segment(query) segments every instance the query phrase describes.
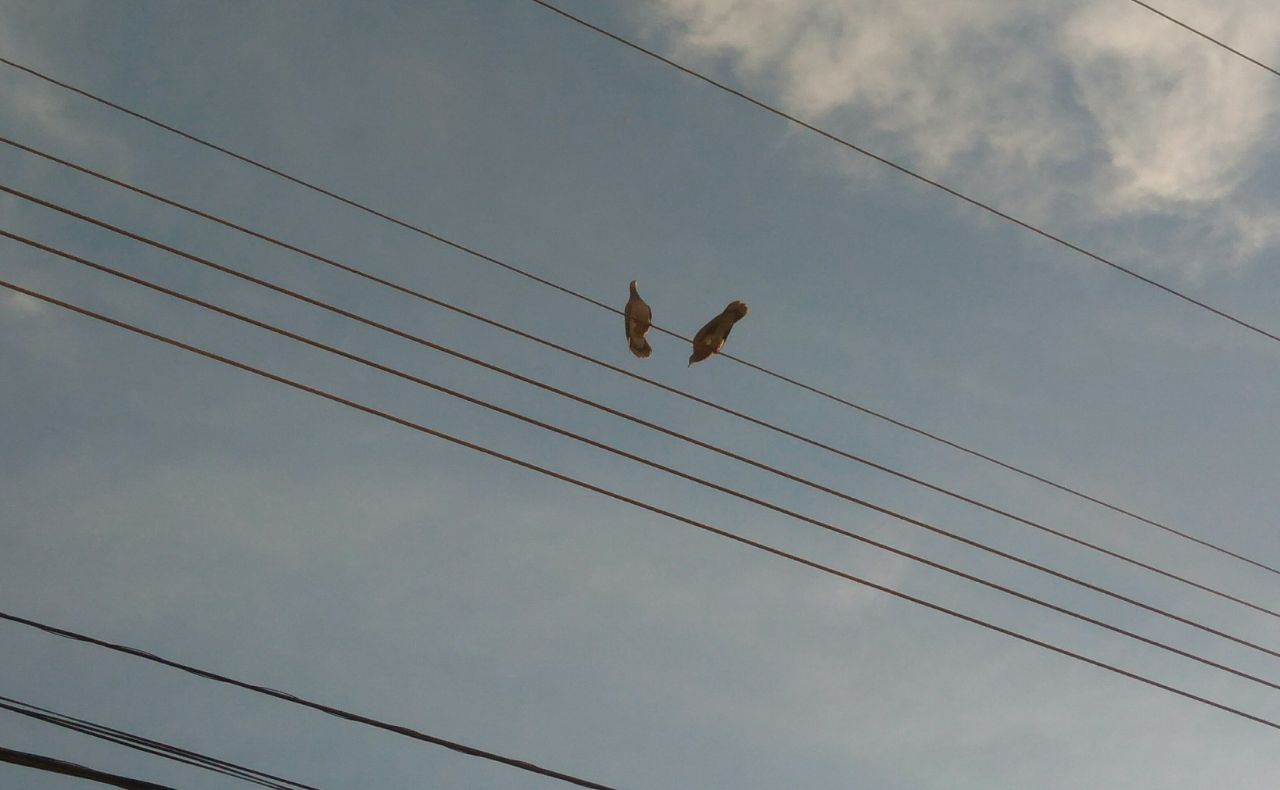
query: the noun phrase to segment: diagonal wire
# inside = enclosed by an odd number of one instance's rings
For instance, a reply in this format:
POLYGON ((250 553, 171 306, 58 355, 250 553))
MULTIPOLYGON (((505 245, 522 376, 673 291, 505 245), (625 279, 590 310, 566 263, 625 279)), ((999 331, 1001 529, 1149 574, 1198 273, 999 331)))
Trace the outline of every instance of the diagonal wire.
MULTIPOLYGON (((298 294, 296 298, 426 347, 615 416, 825 493, 905 523, 1049 575, 1164 617, 1275 657, 1280 657, 1280 652, 1116 592, 882 506, 654 423, 420 337, 385 326, 359 315, 298 294)), ((690 480, 696 480, 687 475, 576 434, 527 417, 343 350, 82 257, 44 244, 0 228, 0 235, 100 272, 361 364, 543 428, 690 480)), ((870 541, 839 528, 801 518, 845 536, 887 550, 896 551, 874 541, 870 541)), ((263 281, 267 287, 292 297, 296 293, 263 281)), ((750 498, 751 501, 790 515, 796 514, 750 498)))
MULTIPOLYGON (((1 56, 1 63, 225 155, 415 233, 425 236, 471 256, 616 314, 623 313, 618 308, 404 220, 290 174, 83 89, 1 56)), ((1253 559, 1191 534, 1028 470, 848 399, 723 351, 721 356, 763 374, 1017 474, 1266 571, 1280 576, 1280 569, 1253 559)), ((760 102, 664 58, 659 55, 569 15, 551 6, 546 7, 721 88, 779 114, 869 156, 874 155, 760 102)), ((1130 274, 1239 323, 1243 322, 1135 273, 1130 274)), ((1124 271, 1128 270, 1033 227, 1025 227, 1124 271)), ((968 198, 886 160, 879 160, 971 202, 968 198)), ((653 329, 686 342, 691 339, 654 324, 653 329)), ((1248 324, 1243 324, 1274 339, 1280 339, 1248 324)), ((1013 222, 1024 225, 1017 219, 995 212, 1013 222)))
POLYGON ((1130 0, 1135 4, 1194 34, 1231 53, 1267 71, 1276 76, 1280 76, 1280 71, 1260 61, 1188 24, 1141 0, 1130 0))
POLYGON ((0 703, 0 709, 6 710, 65 729, 77 732, 141 752, 191 766, 207 770, 274 790, 292 790, 292 787, 262 780, 221 767, 216 767, 193 758, 175 755, 163 749, 140 744, 123 737, 95 729, 93 727, 63 720, 56 716, 28 711, 16 706, 0 703))
MULTIPOLYGON (((469 756, 488 760, 593 790, 617 790, 608 786, 551 770, 529 762, 512 758, 427 734, 408 727, 365 716, 260 685, 238 680, 190 665, 170 660, 142 650, 98 639, 1 611, 0 619, 40 630, 46 633, 105 648, 112 651, 137 657, 200 677, 246 690, 312 709, 328 715, 365 725, 445 748, 469 756)), ((80 313, 81 309, 63 302, 69 310, 80 313)), ((35 296, 35 292, 28 292, 35 298, 51 299, 51 297, 35 296)), ((103 320, 111 324, 114 320, 103 316, 103 320)), ((1280 730, 1280 723, 1272 725, 1280 730)))
POLYGON ((319 790, 313 786, 297 782, 152 739, 75 717, 0 695, 0 708, 14 713, 115 743, 140 751, 219 773, 276 790, 319 790))
MULTIPOLYGON (((1085 615, 1014 589, 858 534, 838 526, 649 459, 461 392, 358 355, 141 279, 0 229, 0 235, 7 237, 167 295, 340 357, 481 407, 696 484, 876 548, 1033 604, 1279 691, 1280 684, 1085 615)), ((948 537, 961 539, 956 535, 924 522, 857 498, 847 497, 850 501, 877 512, 948 537)), ((971 545, 980 545, 977 541, 960 540, 971 545)), ((1043 566, 1023 563, 1042 570, 1043 566)), ((1053 574, 1070 580, 1065 574, 1053 574)), ((1153 607, 1144 607, 1162 613, 1153 607)))
MULTIPOLYGON (((1075 544, 1271 616, 1280 617, 1279 612, 1222 591, 983 502, 724 406, 709 400, 627 370, 382 278, 182 204, 97 173, 102 178, 171 205, 326 264, 530 340, 588 362, 770 430, 913 483, 1075 544)), ((472 363, 490 367, 485 363, 413 335, 222 265, 1 184, 0 191, 19 197, 216 270, 436 350, 455 355, 472 363)), ((1274 654, 1271 650, 1207 627, 1195 625, 1203 630, 1262 651, 1274 654)), ((69 167, 94 173, 77 165, 66 163, 69 167)), ((616 414, 626 419, 633 419, 628 415, 616 414)), ((521 378, 537 386, 542 384, 521 378)), ((573 396, 551 388, 567 397, 573 396)))
POLYGON ((86 779, 102 784, 130 790, 177 790, 172 787, 105 772, 78 764, 42 755, 24 752, 0 746, 0 762, 22 766, 46 772, 86 779))
MULTIPOLYGON (((392 423, 472 450, 571 485, 667 518, 754 549, 782 558, 843 580, 864 586, 952 617, 1071 658, 1280 731, 1280 723, 1162 682, 1017 631, 912 595, 660 507, 409 420, 330 392, 169 337, 0 279, 0 286, 177 348, 379 418, 392 423)), ((352 714, 340 713, 335 709, 304 701, 297 697, 221 676, 132 648, 81 635, 1 611, 0 619, 31 626, 47 632, 145 658, 204 677, 218 680, 351 718, 352 714)), ((378 725, 396 731, 404 729, 378 725)))

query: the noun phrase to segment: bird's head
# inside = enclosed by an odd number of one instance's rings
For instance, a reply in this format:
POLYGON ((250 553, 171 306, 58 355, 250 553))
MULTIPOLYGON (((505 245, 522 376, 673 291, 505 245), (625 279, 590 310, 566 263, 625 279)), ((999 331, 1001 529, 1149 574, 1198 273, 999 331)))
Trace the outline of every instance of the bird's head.
POLYGON ((733 315, 736 320, 741 320, 748 313, 748 308, 744 301, 733 301, 725 309, 724 313, 733 315))
POLYGON ((638 295, 637 290, 637 280, 633 279, 630 283, 629 287, 632 295, 638 295))

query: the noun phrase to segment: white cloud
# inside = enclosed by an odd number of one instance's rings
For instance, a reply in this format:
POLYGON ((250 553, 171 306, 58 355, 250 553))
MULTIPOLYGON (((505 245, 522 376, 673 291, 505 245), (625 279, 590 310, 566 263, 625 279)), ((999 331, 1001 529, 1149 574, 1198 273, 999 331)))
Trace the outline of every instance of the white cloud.
MULTIPOLYGON (((661 0, 684 57, 727 56, 754 92, 766 86, 784 106, 841 131, 868 147, 1055 229, 1125 239, 1122 222, 1146 219, 1178 222, 1185 233, 1141 256, 1146 264, 1175 267, 1187 275, 1203 270, 1202 260, 1236 263, 1278 241, 1280 204, 1249 182, 1265 153, 1280 91, 1274 77, 1134 5, 1114 0, 1097 0, 1031 5, 1000 0, 947 3, 877 0, 661 0)), ((1168 9, 1263 58, 1280 51, 1280 19, 1257 2, 1214 3, 1187 0, 1168 9)))
MULTIPOLYGON (((1079 95, 1099 128, 1114 171, 1115 183, 1109 197, 1126 209, 1150 200, 1193 203, 1218 200, 1229 195, 1245 176, 1244 168, 1260 143, 1266 142, 1265 130, 1275 109, 1269 76, 1228 53, 1155 18, 1135 21, 1132 9, 1115 2, 1093 2, 1071 17, 1063 29, 1063 50, 1074 71, 1079 95)), ((1196 17, 1225 19, 1224 35, 1248 48, 1266 51, 1280 36, 1280 20, 1270 13, 1248 14, 1214 6, 1196 17)))
POLYGON ((945 167, 964 153, 988 146, 1009 160, 1029 156, 1039 159, 1054 151, 1053 139, 1061 134, 1047 119, 1016 111, 1027 93, 1048 75, 1033 52, 1020 53, 1009 36, 1010 19, 999 0, 944 4, 896 3, 883 0, 825 0, 815 3, 779 3, 768 0, 664 0, 665 9, 685 28, 681 42, 687 49, 732 54, 750 77, 773 77, 787 104, 804 115, 824 117, 843 112, 863 113, 878 132, 897 137, 913 156, 932 167, 945 167), (979 80, 981 66, 1001 65, 979 80), (971 68, 953 69, 955 62, 963 62, 971 68))

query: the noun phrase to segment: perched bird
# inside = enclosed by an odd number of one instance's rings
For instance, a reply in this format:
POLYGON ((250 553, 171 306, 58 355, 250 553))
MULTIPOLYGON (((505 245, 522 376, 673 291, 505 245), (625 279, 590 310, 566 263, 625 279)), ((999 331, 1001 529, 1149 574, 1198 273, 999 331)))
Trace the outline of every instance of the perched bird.
POLYGON ((630 285, 630 297, 624 308, 626 335, 631 353, 640 358, 648 358, 651 353, 651 348, 645 337, 646 332, 650 329, 652 315, 650 306, 639 296, 636 285, 637 280, 631 280, 630 285))
POLYGON ((747 305, 741 301, 733 301, 721 313, 710 321, 699 330, 692 341, 693 350, 689 360, 690 366, 720 352, 734 325, 748 313, 747 305))

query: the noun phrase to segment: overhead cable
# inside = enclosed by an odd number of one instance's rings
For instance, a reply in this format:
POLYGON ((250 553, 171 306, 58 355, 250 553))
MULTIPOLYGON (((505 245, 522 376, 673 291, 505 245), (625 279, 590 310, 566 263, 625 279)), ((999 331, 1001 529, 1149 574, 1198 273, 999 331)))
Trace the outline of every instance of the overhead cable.
POLYGON ((90 780, 101 784, 131 790, 176 790, 175 788, 94 769, 83 765, 46 756, 16 750, 0 746, 0 762, 27 767, 40 771, 90 780))
MULTIPOLYGON (((1279 690, 1280 685, 1158 642, 1066 609, 955 569, 838 527, 766 501, 646 458, 576 433, 480 399, 369 359, 266 322, 214 304, 111 267, 0 228, 0 235, 26 245, 151 290, 256 327, 345 359, 467 402, 588 445, 691 482, 732 496, 832 532, 912 560, 1023 600, 1107 629, 1179 655, 1279 690)), ((1280 658, 1280 652, 1213 628, 1100 586, 1004 551, 929 523, 801 477, 750 458, 628 414, 537 380, 413 335, 413 339, 424 346, 520 381, 598 409, 700 447, 818 490, 916 527, 1033 569, 1156 614, 1270 655, 1280 658)), ((332 309, 339 314, 359 320, 363 317, 338 309, 332 309)), ((361 320, 379 328, 383 325, 361 320)))
POLYGON ((145 753, 217 773, 274 790, 319 790, 313 786, 300 783, 159 741, 64 714, 4 696, 0 696, 0 708, 26 717, 145 753))
MULTIPOLYGON (((1279 691, 1280 684, 1054 604, 1045 600, 858 534, 833 524, 647 458, 420 377, 285 329, 35 241, 0 228, 0 235, 52 254, 306 345, 562 436, 786 516, 1025 601, 1279 691)), ((862 507, 1022 564, 1180 622, 1192 625, 1274 656, 1280 655, 1275 651, 1198 624, 1154 607, 1004 552, 895 511, 852 496, 843 496, 849 501, 862 507)), ((725 451, 721 453, 751 463, 743 456, 725 451)), ((773 469, 763 464, 752 463, 760 469, 773 469)), ((713 446, 698 442, 709 450, 713 446)), ((835 494, 834 489, 821 488, 835 494)), ((787 475, 798 481, 803 478, 787 475)))
MULTIPOLYGON (((1280 617, 1279 612, 1045 525, 851 453, 622 368, 377 276, 156 195, 145 193, 156 199, 324 263, 591 363, 752 423, 993 513, 1075 544, 1271 616, 1280 617)), ((0 191, 40 205, 191 261, 421 345, 509 375, 515 374, 409 333, 193 254, 0 183, 0 191)), ((1198 624, 1198 628, 1274 655, 1274 651, 1198 624)), ((664 430, 620 412, 611 413, 658 430, 664 430)), ((521 376, 526 383, 546 388, 542 383, 521 376)), ((576 397, 566 392, 549 388, 566 397, 576 397)), ((1147 607, 1130 599, 1123 599, 1143 607, 1147 607)), ((599 406, 584 400, 587 405, 599 406)))
MULTIPOLYGON (((1280 731, 1280 723, 1210 699, 1014 630, 837 569, 833 567, 711 525, 577 478, 409 420, 336 394, 140 327, 0 279, 0 286, 171 346, 368 414, 392 423, 451 443, 656 514, 732 541, 791 561, 846 581, 868 587, 978 626, 1051 651, 1280 731)), ((1277 685, 1143 637, 1049 604, 1042 605, 1136 639, 1265 685, 1277 685)), ((6 613, 0 613, 0 618, 33 625, 51 633, 67 634, 6 613)), ((1009 594, 1030 601, 1032 597, 1010 590, 1009 594)), ((211 678, 211 673, 198 669, 197 674, 211 678)), ((288 696, 277 692, 273 695, 284 699, 288 696)), ((100 640, 83 640, 106 645, 100 640)), ((161 661, 172 666, 178 666, 175 662, 161 661)), ((124 650, 137 655, 142 651, 124 650)), ((251 685, 235 682, 247 688, 251 685)), ((936 563, 924 562, 938 568, 936 563)))
MULTIPOLYGON (((480 758, 594 790, 617 790, 608 786, 548 769, 530 762, 509 757, 424 733, 409 727, 365 716, 261 685, 239 680, 191 665, 164 658, 140 649, 99 639, 6 612, 0 611, 0 619, 33 628, 52 635, 96 646, 170 667, 205 679, 232 686, 318 711, 327 715, 390 732, 415 740, 439 746, 467 756, 480 758)), ((96 313, 29 291, 28 295, 91 317, 99 317, 96 313)), ((101 320, 115 325, 115 320, 102 315, 101 320)), ((202 351, 192 347, 187 350, 204 355, 202 351)), ((228 361, 233 367, 239 367, 240 363, 228 361)), ((137 330, 141 334, 151 337, 145 330, 137 330)), ((18 287, 4 284, 12 290, 17 291, 18 287)), ((265 377, 272 378, 274 374, 264 373, 265 377)), ((126 328, 122 321, 119 326, 126 328)))
MULTIPOLYGON (((408 230, 444 244, 466 254, 616 314, 622 314, 618 308, 419 226, 332 191, 129 108, 1 56, 1 63, 225 155, 408 230)), ((721 352, 721 356, 751 369, 867 415, 1063 492, 1280 576, 1280 570, 1138 513, 1021 467, 853 401, 732 354, 721 352)), ((691 339, 654 324, 653 329, 686 342, 691 339)), ((654 57, 662 57, 622 39, 618 39, 654 57)), ((711 82, 732 92, 730 88, 711 82)), ((614 35, 601 30, 604 35, 614 35)))

